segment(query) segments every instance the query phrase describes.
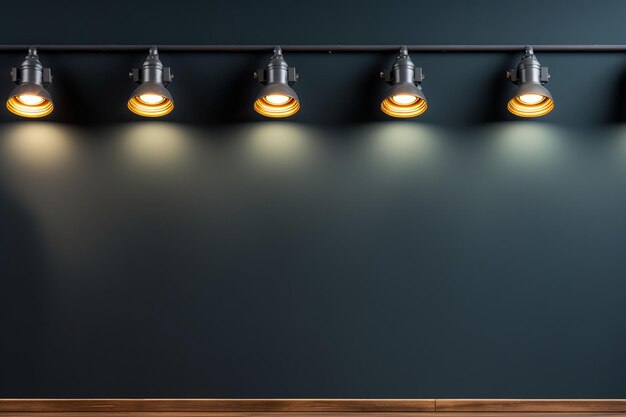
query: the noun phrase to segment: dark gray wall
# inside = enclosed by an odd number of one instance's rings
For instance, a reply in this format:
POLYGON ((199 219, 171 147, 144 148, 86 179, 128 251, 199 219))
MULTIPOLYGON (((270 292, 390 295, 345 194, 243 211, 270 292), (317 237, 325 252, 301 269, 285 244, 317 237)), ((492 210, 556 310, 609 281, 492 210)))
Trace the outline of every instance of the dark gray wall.
MULTIPOLYGON (((379 70, 392 62, 394 54, 288 54, 287 60, 300 70, 301 113, 287 122, 263 120, 250 109, 256 88, 250 73, 267 61, 267 54, 161 54, 177 76, 171 88, 177 102, 174 114, 159 121, 144 121, 128 113, 124 103, 132 87, 125 75, 145 54, 46 54, 41 59, 54 70, 56 111, 47 121, 26 122, 0 111, 0 397, 624 397, 626 393, 626 77, 626 57, 622 54, 539 54, 540 61, 551 68, 556 110, 543 120, 522 121, 505 114, 505 95, 511 90, 503 72, 518 62, 519 54, 413 54, 414 61, 424 67, 430 108, 422 118, 409 121, 391 121, 378 111, 379 70)), ((496 1, 362 2, 287 2, 276 11, 261 2, 12 2, 4 4, 0 19, 1 43, 357 43, 626 43, 624 1, 580 1, 530 2, 520 18, 513 3, 496 1)), ((8 69, 24 58, 22 54, 0 54, 0 68, 6 69, 1 91, 10 91, 8 69)))

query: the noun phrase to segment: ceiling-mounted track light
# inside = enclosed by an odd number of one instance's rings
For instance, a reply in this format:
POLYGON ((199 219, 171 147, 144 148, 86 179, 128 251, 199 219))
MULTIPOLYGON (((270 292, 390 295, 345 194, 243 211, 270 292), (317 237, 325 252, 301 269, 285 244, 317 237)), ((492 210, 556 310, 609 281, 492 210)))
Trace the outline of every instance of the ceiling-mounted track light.
POLYGON ((128 107, 130 111, 138 115, 146 117, 159 117, 169 114, 174 108, 173 97, 165 86, 169 85, 173 78, 169 67, 164 67, 159 58, 157 46, 152 46, 149 51, 149 54, 140 69, 134 68, 129 74, 131 79, 139 85, 132 93, 128 102, 128 107))
POLYGON ((507 107, 510 112, 515 115, 528 118, 544 116, 549 113, 554 109, 554 101, 549 91, 544 86, 549 80, 550 76, 547 67, 542 67, 535 55, 532 47, 526 46, 524 55, 516 70, 509 70, 506 75, 513 83, 519 85, 509 101, 507 107))
POLYGON ((53 112, 54 107, 51 96, 46 88, 51 84, 52 77, 50 68, 44 68, 38 58, 36 47, 31 47, 25 59, 19 68, 12 68, 11 74, 13 83, 19 84, 11 92, 6 103, 7 109, 13 113, 19 116, 31 118, 38 118, 46 116, 53 112))
POLYGON ((410 118, 418 116, 425 112, 427 108, 427 101, 422 91, 421 84, 424 77, 421 67, 415 67, 408 54, 408 50, 406 46, 402 46, 391 70, 381 72, 381 77, 392 86, 392 87, 381 103, 381 110, 388 115, 397 118, 410 118))
POLYGON ((259 93, 254 104, 254 108, 256 112, 267 117, 278 118, 288 117, 298 112, 300 108, 300 105, 297 93, 289 86, 297 81, 298 75, 294 67, 289 67, 286 61, 284 60, 280 46, 275 46, 274 53, 265 69, 261 69, 255 72, 255 78, 264 86, 259 93))

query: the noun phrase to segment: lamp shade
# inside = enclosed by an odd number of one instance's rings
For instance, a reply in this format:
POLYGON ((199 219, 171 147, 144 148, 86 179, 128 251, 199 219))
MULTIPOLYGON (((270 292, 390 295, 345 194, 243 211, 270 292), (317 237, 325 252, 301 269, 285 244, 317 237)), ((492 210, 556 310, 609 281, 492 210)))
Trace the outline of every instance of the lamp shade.
POLYGON ((421 88, 413 83, 400 83, 393 85, 381 103, 381 110, 387 115, 398 118, 410 118, 418 116, 427 110, 427 102, 421 88))
POLYGON ((33 83, 24 83, 19 85, 12 90, 6 103, 7 109, 13 113, 20 116, 30 118, 38 118, 46 116, 52 113, 54 109, 52 98, 49 92, 42 85, 33 83))
POLYGON ((507 108, 512 114, 522 117, 526 117, 530 118, 543 116, 551 112, 554 108, 554 101, 551 94, 543 85, 536 83, 525 83, 518 86, 508 103, 507 108))
POLYGON ((260 90, 254 103, 254 110, 258 113, 268 117, 279 118, 287 117, 297 113, 300 108, 300 104, 297 94, 289 85, 277 83, 278 84, 269 84, 265 86, 260 90))
POLYGON ((171 112, 174 107, 174 102, 171 94, 163 84, 155 82, 147 82, 138 86, 131 95, 128 101, 128 107, 130 111, 138 115, 146 117, 161 117, 171 112))

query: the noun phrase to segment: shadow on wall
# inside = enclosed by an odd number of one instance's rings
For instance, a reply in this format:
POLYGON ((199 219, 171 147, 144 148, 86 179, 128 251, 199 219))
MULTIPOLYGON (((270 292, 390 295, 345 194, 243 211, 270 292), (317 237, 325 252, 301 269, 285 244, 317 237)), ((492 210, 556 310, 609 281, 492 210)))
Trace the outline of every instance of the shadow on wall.
POLYGON ((493 65, 486 69, 490 71, 489 76, 485 76, 484 95, 482 99, 486 102, 479 107, 479 110, 475 116, 474 124, 481 125, 485 123, 495 123, 515 117, 510 114, 507 109, 508 100, 515 89, 515 87, 506 76, 506 68, 513 68, 517 65, 516 58, 519 59, 519 54, 513 54, 508 56, 503 56, 501 65, 493 65))
POLYGON ((613 95, 614 104, 611 107, 613 111, 609 113, 608 123, 616 123, 618 124, 626 122, 626 97, 623 93, 626 89, 626 72, 622 72, 617 80, 617 84, 615 90, 618 93, 613 95))
MULTIPOLYGON (((19 122, 5 125, 0 131, 0 178, 1 190, 13 197, 23 208, 22 212, 30 214, 38 232, 36 239, 50 257, 54 258, 54 253, 67 235, 81 229, 76 223, 76 213, 71 210, 78 204, 88 200, 88 193, 80 187, 80 182, 88 178, 90 171, 84 169, 83 162, 90 162, 86 155, 80 154, 79 148, 88 142, 79 143, 78 130, 59 124, 37 121, 35 122, 19 122)), ((45 264, 41 259, 31 256, 27 250, 20 258, 40 267, 45 264)), ((21 236, 25 232, 28 236, 29 225, 23 225, 12 232, 10 228, 7 236, 21 236)), ((33 253, 37 253, 36 249, 31 249, 33 253)))
POLYGON ((45 373, 45 341, 47 337, 42 331, 41 324, 46 322, 46 318, 49 313, 46 307, 46 293, 49 287, 43 272, 46 257, 42 246, 41 231, 28 210, 13 197, 6 188, 6 183, 0 184, 0 261, 0 275, 2 282, 0 293, 0 326, 2 333, 0 340, 0 355, 2 362, 0 376, 0 391, 5 396, 11 396, 28 391, 36 395, 45 395, 42 383, 45 373))
POLYGON ((252 108, 255 97, 261 86, 253 77, 254 71, 265 66, 271 54, 228 55, 229 65, 216 66, 216 56, 210 54, 203 57, 183 56, 177 57, 180 62, 176 70, 177 74, 174 82, 168 87, 174 96, 176 104, 176 118, 192 121, 201 125, 222 126, 236 125, 240 123, 252 121, 256 114, 252 108), (220 69, 217 73, 207 72, 207 68, 220 69), (196 60, 202 60, 200 65, 196 60))
POLYGON ((395 120, 383 114, 380 108, 380 104, 391 87, 376 75, 390 66, 390 56, 383 54, 374 59, 366 65, 362 65, 359 72, 356 73, 353 80, 354 86, 349 86, 352 88, 349 94, 343 94, 346 101, 345 105, 342 109, 342 113, 338 115, 338 123, 345 125, 356 125, 382 119, 395 120))

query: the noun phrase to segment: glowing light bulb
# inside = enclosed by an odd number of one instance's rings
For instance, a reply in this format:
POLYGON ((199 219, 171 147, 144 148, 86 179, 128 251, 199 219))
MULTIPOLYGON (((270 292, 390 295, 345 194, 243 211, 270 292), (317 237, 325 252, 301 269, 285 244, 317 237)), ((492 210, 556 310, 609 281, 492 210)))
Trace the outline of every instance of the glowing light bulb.
POLYGON ((522 103, 531 105, 536 104, 540 102, 544 99, 544 96, 537 94, 526 94, 519 96, 519 99, 522 103))
POLYGON ((18 95, 18 100, 22 103, 29 106, 33 106, 38 105, 44 102, 45 99, 39 96, 33 95, 20 95, 19 97, 18 95))
POLYGON ((267 95, 266 97, 265 95, 265 100, 269 103, 273 105, 282 105, 286 103, 290 100, 290 97, 289 97, 285 95, 267 95))
POLYGON ((391 98, 396 104, 403 105, 409 105, 415 103, 418 99, 419 98, 413 95, 395 95, 391 98))
POLYGON ((162 102, 166 99, 163 96, 155 94, 143 94, 139 96, 139 100, 146 104, 151 105, 157 104, 162 102))

